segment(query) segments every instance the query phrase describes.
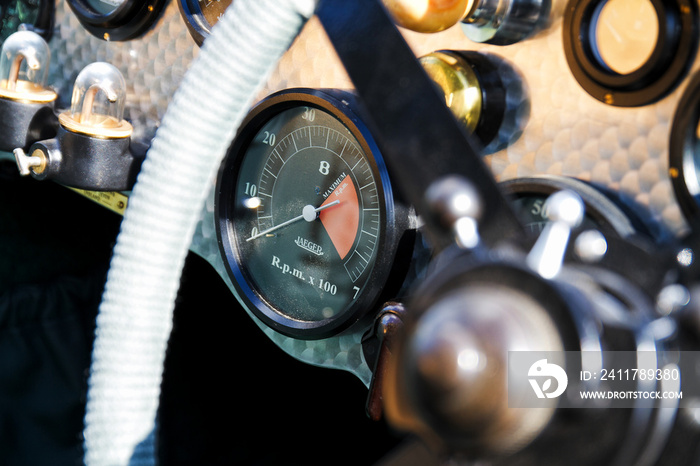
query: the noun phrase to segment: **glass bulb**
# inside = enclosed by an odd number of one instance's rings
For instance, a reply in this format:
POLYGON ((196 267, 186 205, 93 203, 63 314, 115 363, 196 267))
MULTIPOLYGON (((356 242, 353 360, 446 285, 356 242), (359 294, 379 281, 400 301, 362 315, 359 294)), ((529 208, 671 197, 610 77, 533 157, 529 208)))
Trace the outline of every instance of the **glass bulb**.
POLYGON ((85 67, 79 74, 76 79, 73 90, 71 106, 71 117, 77 122, 84 125, 107 127, 120 125, 123 119, 126 97, 126 83, 120 71, 113 65, 103 62, 96 62, 85 67))
POLYGON ((11 91, 24 92, 37 92, 43 90, 46 86, 48 75, 50 56, 49 46, 41 36, 31 31, 19 31, 9 36, 3 44, 0 54, 0 88, 11 91))

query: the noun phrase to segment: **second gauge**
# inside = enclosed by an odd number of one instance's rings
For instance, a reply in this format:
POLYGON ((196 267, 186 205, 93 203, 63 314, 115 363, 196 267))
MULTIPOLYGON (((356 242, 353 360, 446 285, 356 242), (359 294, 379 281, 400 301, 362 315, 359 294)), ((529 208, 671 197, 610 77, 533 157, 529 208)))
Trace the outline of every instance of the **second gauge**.
POLYGON ((243 303, 269 326, 282 333, 299 338, 322 338, 338 332, 359 319, 374 305, 389 279, 394 253, 406 223, 406 212, 395 204, 387 171, 368 132, 350 109, 348 99, 312 90, 292 90, 273 95, 252 111, 233 144, 219 178, 217 209, 220 242, 229 273, 243 303))

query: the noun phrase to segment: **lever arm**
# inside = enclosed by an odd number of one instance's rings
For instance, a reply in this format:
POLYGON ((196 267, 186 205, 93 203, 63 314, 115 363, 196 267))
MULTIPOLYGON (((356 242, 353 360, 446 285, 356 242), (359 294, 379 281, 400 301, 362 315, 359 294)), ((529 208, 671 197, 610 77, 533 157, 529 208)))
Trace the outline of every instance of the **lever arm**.
POLYGON ((466 133, 455 119, 391 19, 380 0, 322 0, 316 12, 351 79, 367 112, 366 119, 401 192, 414 206, 426 223, 426 230, 435 248, 439 250, 453 243, 454 235, 433 215, 425 197, 428 187, 448 175, 460 175, 474 185, 483 201, 483 213, 480 225, 482 237, 487 244, 509 237, 524 237, 524 229, 498 187, 491 172, 481 159, 480 150, 473 136, 466 133))

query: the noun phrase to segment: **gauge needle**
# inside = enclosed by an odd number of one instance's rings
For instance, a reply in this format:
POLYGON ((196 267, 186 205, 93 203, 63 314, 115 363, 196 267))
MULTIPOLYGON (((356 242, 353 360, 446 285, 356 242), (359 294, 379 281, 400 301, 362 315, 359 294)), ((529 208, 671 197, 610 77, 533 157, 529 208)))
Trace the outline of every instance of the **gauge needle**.
POLYGON ((245 241, 250 241, 256 239, 301 220, 305 220, 309 222, 316 220, 318 212, 322 211, 333 206, 337 205, 341 202, 337 200, 328 204, 315 208, 311 205, 307 205, 302 209, 302 214, 296 217, 279 224, 250 237, 245 241))

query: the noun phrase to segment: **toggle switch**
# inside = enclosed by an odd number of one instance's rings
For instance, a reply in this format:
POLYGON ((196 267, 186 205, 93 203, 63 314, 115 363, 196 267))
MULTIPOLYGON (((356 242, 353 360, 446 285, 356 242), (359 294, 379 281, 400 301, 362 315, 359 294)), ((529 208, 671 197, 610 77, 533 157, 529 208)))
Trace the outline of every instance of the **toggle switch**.
POLYGON ((89 65, 80 72, 74 84, 70 109, 63 112, 58 117, 59 125, 57 137, 37 142, 30 147, 28 156, 21 150, 15 150, 15 158, 22 174, 29 174, 38 179, 51 179, 74 188, 102 191, 121 191, 131 189, 144 156, 134 155, 130 150, 131 135, 133 131, 132 125, 124 119, 126 96, 126 82, 117 68, 105 62, 98 62, 89 65))
POLYGON ((57 94, 47 86, 47 82, 50 59, 50 50, 45 40, 36 33, 28 31, 19 31, 8 37, 3 44, 0 53, 0 150, 11 151, 18 147, 26 148, 33 142, 56 134, 56 119, 53 109, 57 94))
POLYGON ((477 5, 473 8, 469 15, 462 20, 461 25, 464 33, 470 40, 480 43, 487 43, 495 45, 509 45, 523 40, 532 35, 547 23, 551 7, 551 0, 479 0, 477 5))

